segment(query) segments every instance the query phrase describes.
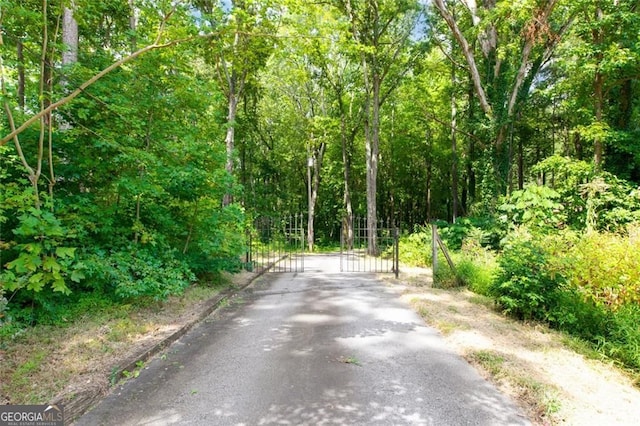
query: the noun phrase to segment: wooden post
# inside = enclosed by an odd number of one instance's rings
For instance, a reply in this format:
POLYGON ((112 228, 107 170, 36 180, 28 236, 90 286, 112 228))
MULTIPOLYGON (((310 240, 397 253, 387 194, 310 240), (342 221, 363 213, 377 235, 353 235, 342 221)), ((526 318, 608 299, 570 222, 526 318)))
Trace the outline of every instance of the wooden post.
POLYGON ((395 276, 396 280, 399 276, 399 229, 397 226, 395 229, 395 242, 394 240, 395 248, 394 246, 395 252, 395 264, 394 268, 395 276))
POLYGON ((437 268, 438 260, 438 247, 437 226, 434 224, 431 225, 432 231, 432 264, 433 280, 435 284, 435 272, 437 268))

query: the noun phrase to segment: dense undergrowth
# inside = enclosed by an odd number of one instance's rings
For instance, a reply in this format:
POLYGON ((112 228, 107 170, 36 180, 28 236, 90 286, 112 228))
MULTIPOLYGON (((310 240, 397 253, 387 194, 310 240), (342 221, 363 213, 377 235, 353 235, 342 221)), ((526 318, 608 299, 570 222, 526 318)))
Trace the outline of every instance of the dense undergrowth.
MULTIPOLYGON (((454 256, 455 272, 444 261, 440 261, 435 272, 436 282, 443 287, 463 283, 473 291, 492 298, 498 308, 510 316, 527 321, 539 321, 587 341, 601 353, 635 370, 640 370, 640 224, 637 219, 640 208, 640 195, 638 191, 609 175, 566 176, 577 166, 566 167, 565 159, 553 157, 537 167, 546 171, 562 169, 565 175, 555 187, 532 185, 505 198, 494 216, 481 219, 463 219, 454 224, 439 223, 440 234, 454 256)), ((431 265, 431 230, 421 228, 403 237, 401 245, 401 262, 418 265, 431 265)))

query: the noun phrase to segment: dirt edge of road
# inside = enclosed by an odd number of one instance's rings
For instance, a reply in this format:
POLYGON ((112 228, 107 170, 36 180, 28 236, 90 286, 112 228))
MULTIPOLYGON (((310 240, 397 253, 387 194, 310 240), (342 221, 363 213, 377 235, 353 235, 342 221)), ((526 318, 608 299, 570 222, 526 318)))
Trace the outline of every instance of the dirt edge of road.
POLYGON ((65 420, 71 424, 108 394, 115 387, 123 381, 136 376, 136 371, 143 367, 146 362, 169 346, 205 319, 229 300, 233 298, 250 285, 268 269, 264 269, 251 273, 245 272, 234 277, 232 287, 196 305, 191 309, 177 317, 171 318, 175 329, 168 334, 148 333, 138 338, 145 343, 133 345, 134 350, 124 354, 120 357, 116 356, 109 365, 105 365, 100 370, 104 376, 108 371, 110 386, 105 386, 103 381, 97 380, 97 384, 88 386, 83 383, 70 383, 63 392, 51 403, 65 406, 65 420))
POLYGON ((516 402, 536 425, 636 425, 640 415, 640 390, 634 386, 633 379, 610 361, 586 356, 573 348, 581 343, 543 325, 522 323, 508 318, 496 311, 492 301, 464 289, 438 289, 431 286, 431 271, 407 267, 397 280, 387 276, 381 278, 392 286, 396 286, 401 298, 412 306, 424 319, 426 323, 438 329, 450 347, 480 371, 483 376, 516 402))

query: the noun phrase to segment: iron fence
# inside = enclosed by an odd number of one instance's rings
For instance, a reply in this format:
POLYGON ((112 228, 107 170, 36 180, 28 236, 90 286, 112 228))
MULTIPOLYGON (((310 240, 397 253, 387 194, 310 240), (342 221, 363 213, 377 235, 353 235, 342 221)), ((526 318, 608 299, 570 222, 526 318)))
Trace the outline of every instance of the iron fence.
POLYGON ((255 220, 252 227, 247 232, 248 246, 246 263, 253 269, 269 268, 273 272, 304 272, 305 239, 306 223, 302 214, 281 218, 261 217, 255 220))
POLYGON ((341 235, 340 270, 344 272, 356 272, 395 273, 397 278, 399 272, 399 263, 398 259, 399 249, 399 229, 389 220, 378 220, 375 227, 370 227, 366 218, 356 217, 351 223, 351 233, 347 224, 343 224, 341 235))

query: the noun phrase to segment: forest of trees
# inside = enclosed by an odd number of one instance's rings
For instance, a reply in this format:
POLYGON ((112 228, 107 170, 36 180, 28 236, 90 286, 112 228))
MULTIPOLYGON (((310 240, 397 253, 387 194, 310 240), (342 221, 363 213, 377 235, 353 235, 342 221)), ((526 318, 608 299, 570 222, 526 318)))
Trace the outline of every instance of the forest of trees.
MULTIPOLYGON (((255 217, 308 213, 310 246, 339 242, 342 223, 348 224, 355 215, 366 217, 373 229, 377 220, 394 220, 406 234, 436 220, 451 224, 448 243, 461 247, 464 237, 473 234, 484 249, 507 250, 516 241, 538 241, 561 232, 611 232, 631 238, 627 226, 640 221, 640 2, 629 0, 335 0, 313 1, 287 0, 104 0, 9 0, 0 2, 0 82, 3 113, 0 117, 0 322, 37 323, 59 305, 97 294, 102 297, 163 299, 211 273, 238 268, 245 249, 245 229, 255 217), (518 224, 537 237, 527 240, 518 224)), ((637 263, 619 286, 594 291, 594 303, 608 306, 639 302, 640 282, 637 263)), ((521 316, 553 321, 553 310, 542 303, 519 310, 509 306, 511 294, 497 292, 501 305, 521 316)), ((503 263, 503 283, 510 281, 503 263)), ((565 314, 560 325, 573 321, 565 314)))

